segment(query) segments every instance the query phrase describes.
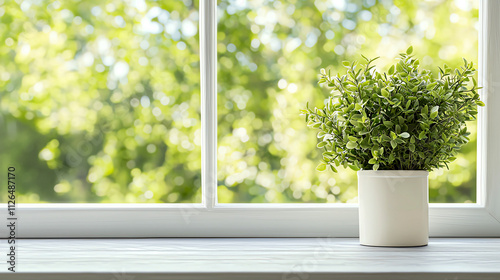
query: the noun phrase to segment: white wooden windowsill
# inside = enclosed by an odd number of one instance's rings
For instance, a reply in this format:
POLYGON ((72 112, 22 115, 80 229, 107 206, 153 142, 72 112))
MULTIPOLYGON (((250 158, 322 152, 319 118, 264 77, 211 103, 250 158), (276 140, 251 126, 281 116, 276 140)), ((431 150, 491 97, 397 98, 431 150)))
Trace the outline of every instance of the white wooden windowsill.
MULTIPOLYGON (((455 280, 462 279, 500 279, 500 238, 432 238, 428 246, 412 248, 388 248, 360 246, 357 238, 169 238, 165 239, 27 239, 17 240, 18 273, 9 273, 4 260, 1 264, 0 279, 38 279, 69 279, 74 280, 87 279, 126 280, 159 279, 260 279, 300 280, 307 279, 382 279, 386 280, 397 279, 455 280)), ((3 256, 7 249, 7 240, 1 240, 0 248, 3 256)))

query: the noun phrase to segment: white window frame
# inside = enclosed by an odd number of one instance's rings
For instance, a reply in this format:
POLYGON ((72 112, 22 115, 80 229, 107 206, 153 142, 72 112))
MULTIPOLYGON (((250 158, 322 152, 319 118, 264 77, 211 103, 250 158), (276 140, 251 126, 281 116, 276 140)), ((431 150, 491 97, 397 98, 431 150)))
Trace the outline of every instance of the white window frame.
MULTIPOLYGON (((358 204, 217 204, 217 162, 216 158, 217 144, 217 57, 216 18, 217 0, 200 0, 201 89, 202 99, 202 204, 196 204, 28 204, 17 205, 18 227, 18 238, 148 237, 358 237, 358 204)), ((479 110, 478 127, 477 204, 430 204, 430 236, 435 237, 471 237, 500 236, 500 110, 494 108, 500 108, 500 53, 500 1, 482 0, 480 6, 479 67, 479 79, 482 86, 481 97, 487 105, 479 110)), ((0 217, 4 222, 7 218, 7 206, 4 202, 0 217)), ((7 228, 2 226, 0 237, 7 238, 7 228)))

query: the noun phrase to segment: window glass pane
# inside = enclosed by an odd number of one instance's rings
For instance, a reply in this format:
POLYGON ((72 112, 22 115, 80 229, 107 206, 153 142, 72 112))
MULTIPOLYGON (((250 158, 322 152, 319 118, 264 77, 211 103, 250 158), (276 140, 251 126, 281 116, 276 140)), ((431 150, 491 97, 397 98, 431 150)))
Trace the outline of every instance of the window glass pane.
POLYGON ((20 1, 0 1, 0 78, 1 104, 0 127, 2 142, 0 153, 2 170, 6 171, 8 166, 16 167, 18 202, 199 202, 201 180, 199 62, 198 23, 198 4, 190 0, 148 1, 141 0, 75 1, 24 0, 20 1))
MULTIPOLYGON (((332 1, 326 0, 256 1, 222 0, 219 5, 218 42, 218 128, 219 202, 355 202, 357 198, 357 180, 355 171, 339 169, 339 173, 315 171, 321 155, 316 146, 316 131, 307 128, 303 117, 298 114, 308 101, 312 107, 321 106, 328 92, 317 85, 319 69, 329 67, 334 72, 346 73, 341 61, 348 60, 361 60, 360 53, 370 58, 381 56, 377 63, 379 70, 386 71, 400 52, 413 45, 415 54, 420 60, 421 68, 437 70, 437 66, 446 63, 452 67, 461 66, 463 57, 477 63, 478 23, 478 0, 429 0, 425 1, 369 0, 332 1)), ((468 125, 471 142, 462 149, 456 161, 450 165, 450 170, 437 170, 430 174, 430 202, 476 202, 476 123, 471 121, 468 125)))

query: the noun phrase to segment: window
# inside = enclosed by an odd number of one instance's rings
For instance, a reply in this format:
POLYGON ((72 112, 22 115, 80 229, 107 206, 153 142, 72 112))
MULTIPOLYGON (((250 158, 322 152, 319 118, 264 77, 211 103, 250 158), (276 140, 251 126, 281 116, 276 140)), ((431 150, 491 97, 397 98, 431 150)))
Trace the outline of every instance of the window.
MULTIPOLYGON (((217 105, 217 6, 215 0, 200 1, 199 19, 201 102, 201 203, 133 203, 100 204, 80 203, 22 204, 19 208, 20 237, 137 237, 208 236, 274 237, 357 236, 357 204, 310 203, 268 204, 246 203, 217 203, 217 124, 218 118, 217 105)), ((478 124, 478 183, 476 203, 464 204, 433 204, 430 210, 431 236, 498 236, 500 232, 500 205, 497 200, 500 196, 499 175, 495 171, 499 166, 500 151, 496 141, 500 135, 500 129, 495 120, 500 119, 500 112, 488 109, 500 105, 500 99, 493 93, 498 90, 500 70, 497 51, 500 21, 496 16, 500 10, 500 4, 495 1, 482 1, 480 9, 479 61, 481 82, 484 87, 482 94, 487 106, 481 109, 478 124)), ((153 95, 147 107, 137 98, 142 109, 151 108, 156 100, 153 95)), ((232 132, 239 137, 244 137, 243 133, 232 132)))
POLYGON ((18 203, 66 202, 109 203, 201 202, 201 123, 200 119, 198 13, 192 1, 111 1, 21 1, 6 1, 0 6, 3 12, 2 23, 4 45, 2 45, 2 111, 1 132, 5 135, 1 153, 3 170, 10 164, 23 174, 18 177, 18 203))
MULTIPOLYGON (((304 126, 303 117, 297 113, 308 101, 312 107, 321 105, 328 90, 319 90, 317 84, 319 68, 325 68, 334 73, 345 73, 342 61, 362 60, 360 53, 371 58, 381 56, 376 62, 379 70, 387 70, 398 54, 412 44, 423 68, 432 69, 445 63, 453 67, 461 67, 462 57, 477 62, 478 48, 478 1, 405 1, 239 1, 225 0, 218 4, 218 196, 220 203, 249 202, 295 202, 330 203, 357 202, 357 177, 355 171, 341 168, 339 174, 314 170, 322 155, 315 146, 317 142, 316 132, 304 126), (469 40, 457 39, 456 34, 460 34, 469 40)), ((476 202, 476 123, 471 121, 467 127, 472 134, 470 142, 449 169, 436 170, 430 174, 430 202, 476 202)))

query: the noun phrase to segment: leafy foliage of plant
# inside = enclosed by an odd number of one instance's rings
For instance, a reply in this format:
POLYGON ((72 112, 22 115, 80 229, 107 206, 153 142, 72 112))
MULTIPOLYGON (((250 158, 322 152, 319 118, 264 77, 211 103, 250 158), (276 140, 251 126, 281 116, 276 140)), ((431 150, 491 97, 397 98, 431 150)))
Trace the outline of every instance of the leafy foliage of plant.
POLYGON ((335 166, 343 165, 354 170, 428 170, 443 167, 453 160, 461 146, 469 142, 466 121, 473 120, 477 114, 477 105, 484 106, 479 97, 477 82, 473 77, 475 70, 472 63, 464 59, 464 65, 454 71, 445 64, 443 68, 439 67, 439 77, 434 79, 430 70, 419 70, 419 60, 410 55, 414 49, 410 46, 405 53, 400 54, 398 63, 391 66, 387 73, 379 73, 374 68, 373 61, 377 59, 369 59, 363 56, 367 65, 360 65, 356 62, 344 62, 348 74, 332 76, 322 68, 319 83, 333 89, 323 108, 306 109, 302 111, 306 116, 307 126, 320 130, 317 135, 320 140, 316 147, 324 149, 322 162, 318 165, 317 170, 322 171, 329 167, 336 173, 335 166))

